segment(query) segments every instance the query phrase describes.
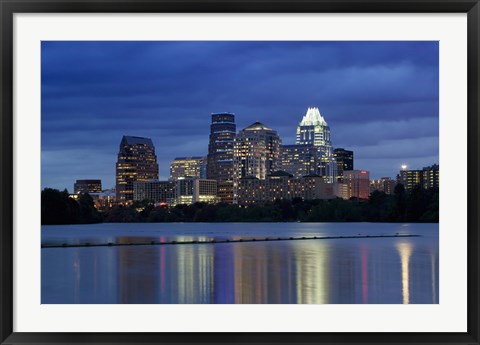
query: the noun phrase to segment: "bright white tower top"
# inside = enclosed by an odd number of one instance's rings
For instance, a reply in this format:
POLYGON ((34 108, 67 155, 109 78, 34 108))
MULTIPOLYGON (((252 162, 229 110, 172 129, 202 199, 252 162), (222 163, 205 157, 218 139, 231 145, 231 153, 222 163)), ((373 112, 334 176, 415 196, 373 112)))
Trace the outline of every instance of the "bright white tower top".
POLYGON ((302 120, 299 125, 300 126, 313 126, 320 125, 327 126, 327 123, 323 117, 320 113, 318 108, 314 107, 309 107, 306 114, 302 119, 302 120))

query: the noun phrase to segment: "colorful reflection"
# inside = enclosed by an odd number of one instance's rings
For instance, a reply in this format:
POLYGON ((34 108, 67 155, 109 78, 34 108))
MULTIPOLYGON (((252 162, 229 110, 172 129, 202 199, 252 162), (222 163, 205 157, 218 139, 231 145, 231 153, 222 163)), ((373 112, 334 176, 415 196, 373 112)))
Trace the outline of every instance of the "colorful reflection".
MULTIPOLYGON (((191 304, 246 304, 273 303, 277 304, 376 303, 438 303, 438 244, 429 240, 388 238, 390 239, 352 239, 200 244, 72 248, 42 249, 42 303, 131 303, 164 304, 168 303, 191 304)), ((117 237, 118 243, 132 243, 139 238, 117 237)), ((179 237, 177 241, 208 240, 191 236, 179 237)), ((166 242, 164 237, 145 237, 140 240, 166 242)))

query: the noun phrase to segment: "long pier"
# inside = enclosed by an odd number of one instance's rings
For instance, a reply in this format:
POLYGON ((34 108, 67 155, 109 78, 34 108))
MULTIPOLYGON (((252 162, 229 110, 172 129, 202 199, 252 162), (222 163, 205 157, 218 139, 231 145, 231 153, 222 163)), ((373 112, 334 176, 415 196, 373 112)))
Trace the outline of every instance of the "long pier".
POLYGON ((393 235, 366 235, 344 236, 320 236, 298 237, 265 237, 259 238, 237 239, 215 239, 198 241, 200 240, 184 241, 172 241, 162 242, 158 241, 140 242, 118 243, 111 242, 105 243, 89 243, 71 244, 67 243, 57 244, 42 244, 40 248, 61 248, 84 247, 105 247, 128 246, 164 245, 174 245, 197 244, 207 244, 230 243, 267 242, 265 241, 283 241, 306 240, 317 240, 340 239, 374 238, 390 238, 413 237, 420 237, 420 235, 408 234, 397 234, 393 235))

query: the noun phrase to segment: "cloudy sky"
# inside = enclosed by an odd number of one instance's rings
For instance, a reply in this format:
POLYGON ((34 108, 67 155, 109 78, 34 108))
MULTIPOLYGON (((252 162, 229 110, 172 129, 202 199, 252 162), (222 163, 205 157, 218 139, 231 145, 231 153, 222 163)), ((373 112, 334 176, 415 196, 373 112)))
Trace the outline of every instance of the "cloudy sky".
POLYGON ((101 179, 105 189, 115 186, 115 167, 120 141, 123 135, 151 137, 155 145, 162 180, 168 178, 170 162, 176 157, 206 155, 211 113, 227 111, 236 114, 237 131, 258 120, 277 131, 284 144, 294 144, 296 127, 308 108, 314 106, 319 108, 330 127, 333 146, 354 150, 355 168, 369 170, 372 178, 395 177, 403 162, 411 168, 421 168, 438 162, 439 151, 438 126, 438 42, 248 42, 244 41, 218 42, 42 42, 42 187, 72 190, 76 179, 101 179))

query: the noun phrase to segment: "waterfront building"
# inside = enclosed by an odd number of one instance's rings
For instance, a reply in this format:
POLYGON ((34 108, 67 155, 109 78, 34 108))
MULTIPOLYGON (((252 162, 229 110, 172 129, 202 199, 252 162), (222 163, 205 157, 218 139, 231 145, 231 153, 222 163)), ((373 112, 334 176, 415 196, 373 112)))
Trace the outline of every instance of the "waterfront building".
POLYGON ((370 180, 370 193, 374 191, 378 191, 383 192, 390 195, 394 194, 394 190, 396 185, 396 181, 388 177, 382 177, 379 179, 374 179, 370 180))
POLYGON ((343 172, 349 170, 354 170, 354 160, 353 151, 346 150, 343 148, 337 148, 333 150, 333 156, 336 162, 337 171, 336 178, 337 182, 343 182, 343 172))
POLYGON ((133 183, 134 193, 134 200, 139 201, 148 200, 154 203, 166 203, 171 205, 175 204, 176 199, 177 195, 177 181, 137 181, 133 183))
POLYGON ((267 175, 276 170, 280 164, 280 147, 281 141, 277 132, 259 122, 256 122, 240 131, 237 135, 234 142, 234 180, 249 176, 255 177, 259 179, 265 179, 267 175))
POLYGON ((424 189, 437 188, 439 187, 439 167, 436 163, 434 165, 426 167, 420 170, 408 170, 406 165, 403 165, 402 168, 397 176, 397 182, 403 184, 406 190, 409 191, 413 189, 417 185, 424 189))
POLYGON ((208 179, 189 178, 185 178, 177 181, 177 193, 176 204, 192 204, 197 202, 214 203, 220 202, 217 196, 217 181, 208 179))
POLYGON ((396 181, 388 177, 382 177, 379 179, 374 179, 370 180, 370 192, 371 194, 374 190, 375 191, 383 192, 390 195, 394 194, 394 189, 396 185, 396 181))
POLYGON ((206 178, 218 181, 233 181, 233 152, 234 140, 236 133, 235 115, 231 113, 215 113, 211 115, 211 121, 207 160, 207 171, 206 178))
POLYGON ((116 186, 117 200, 121 203, 127 203, 133 201, 134 196, 133 183, 137 181, 141 181, 158 180, 158 167, 157 158, 155 154, 155 149, 152 140, 149 138, 130 136, 123 136, 120 145, 116 167, 116 186))
POLYGON ((134 201, 148 200, 154 203, 165 203, 172 206, 179 204, 192 204, 196 202, 216 203, 220 201, 217 195, 217 181, 188 177, 183 179, 164 181, 142 181, 134 183, 134 201))
POLYGON ((187 177, 192 177, 196 178, 205 179, 206 177, 206 172, 207 156, 195 156, 191 157, 179 157, 175 158, 171 164, 170 169, 170 180, 176 180, 187 177))
POLYGON ((439 188, 439 165, 435 164, 434 165, 422 168, 422 175, 423 179, 422 184, 424 189, 439 188))
POLYGON ((74 184, 74 194, 93 193, 100 193, 102 190, 102 185, 101 180, 97 179, 89 179, 85 180, 77 180, 74 184))
POLYGON ((233 181, 220 181, 222 182, 217 182, 217 195, 219 199, 219 202, 225 203, 232 204, 234 200, 233 193, 233 181))
POLYGON ((330 134, 330 128, 324 118, 320 113, 318 107, 307 108, 307 112, 298 125, 296 135, 296 145, 312 145, 317 148, 318 154, 318 164, 316 173, 324 178, 327 183, 335 183, 336 173, 336 163, 333 155, 330 134))
POLYGON ((309 175, 296 179, 293 175, 283 171, 276 171, 267 176, 266 179, 262 180, 252 176, 247 176, 239 179, 238 184, 237 204, 246 206, 256 204, 261 204, 267 202, 271 202, 275 200, 291 200, 295 198, 300 198, 304 200, 323 199, 331 199, 336 197, 335 192, 334 184, 330 184, 325 182, 323 177, 316 175, 309 175))
POLYGON ((234 140, 236 133, 235 115, 231 113, 214 113, 211 116, 210 132, 208 150, 206 173, 206 178, 216 180, 218 184, 219 195, 221 202, 229 203, 233 203, 233 173, 234 165, 233 161, 234 147, 234 140))
POLYGON ((295 180, 295 189, 297 192, 293 193, 293 197, 299 197, 304 200, 327 199, 331 199, 336 198, 336 184, 330 183, 325 182, 323 177, 315 174, 311 174, 295 180))
POLYGON ((281 160, 280 169, 291 174, 296 178, 299 178, 303 176, 316 173, 318 165, 318 152, 315 146, 311 145, 281 145, 281 160))
POLYGON ((360 199, 368 199, 370 194, 370 187, 369 172, 364 170, 351 170, 347 171, 344 171, 343 178, 343 183, 339 183, 337 187, 337 196, 345 199, 349 199, 353 197, 360 199))

